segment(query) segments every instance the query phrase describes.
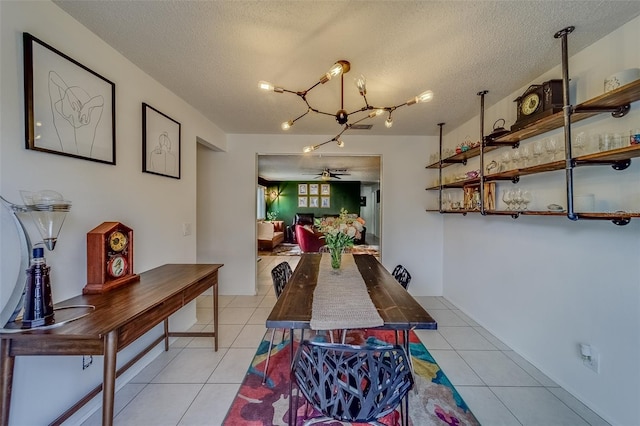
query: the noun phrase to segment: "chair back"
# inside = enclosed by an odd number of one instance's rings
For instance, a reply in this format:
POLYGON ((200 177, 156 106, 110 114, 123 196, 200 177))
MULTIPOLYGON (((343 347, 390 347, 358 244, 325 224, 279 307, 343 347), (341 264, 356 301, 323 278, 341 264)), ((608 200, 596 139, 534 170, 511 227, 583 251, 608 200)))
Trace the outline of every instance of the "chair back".
POLYGON ((407 269, 405 268, 401 265, 397 265, 394 269, 392 273, 393 277, 406 289, 407 289, 412 277, 411 276, 407 269))
POLYGON ((288 262, 284 261, 275 266, 271 271, 275 294, 279 298, 285 286, 291 277, 292 275, 292 270, 288 262))
POLYGON ((373 422, 395 410, 414 383, 409 360, 403 347, 398 345, 375 346, 371 345, 358 346, 320 342, 312 342, 304 340, 299 346, 292 368, 292 374, 301 392, 310 404, 324 415, 333 419, 348 422, 373 422))

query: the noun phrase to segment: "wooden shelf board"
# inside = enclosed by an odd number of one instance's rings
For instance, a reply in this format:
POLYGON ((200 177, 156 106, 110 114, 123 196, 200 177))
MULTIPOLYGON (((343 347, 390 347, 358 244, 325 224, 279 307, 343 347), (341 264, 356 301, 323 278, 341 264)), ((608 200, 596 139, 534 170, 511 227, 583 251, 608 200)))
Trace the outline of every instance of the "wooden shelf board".
MULTIPOLYGON (((476 157, 480 155, 480 147, 475 147, 468 150, 443 159, 443 163, 442 166, 443 168, 453 164, 459 164, 460 161, 467 160, 476 157), (450 160, 452 162, 446 162, 450 160)), ((427 169, 436 169, 440 168, 440 162, 436 162, 426 166, 427 169)), ((485 147, 484 152, 489 152, 499 148, 491 146, 492 147, 485 147)))
MULTIPOLYGON (((590 111, 580 112, 579 108, 613 108, 625 105, 640 100, 640 79, 626 85, 588 100, 580 104, 575 107, 576 111, 571 115, 571 122, 574 123, 602 113, 590 111)), ((509 142, 514 143, 563 127, 564 123, 564 112, 559 112, 547 117, 543 118, 530 124, 525 128, 505 134, 495 140, 502 143, 509 142)))

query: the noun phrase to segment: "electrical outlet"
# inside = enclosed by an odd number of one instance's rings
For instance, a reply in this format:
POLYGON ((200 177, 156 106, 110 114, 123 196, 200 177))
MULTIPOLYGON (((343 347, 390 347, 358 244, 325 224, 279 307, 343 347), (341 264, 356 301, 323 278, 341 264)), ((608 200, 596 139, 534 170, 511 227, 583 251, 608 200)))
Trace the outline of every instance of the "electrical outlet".
POLYGON ((92 355, 83 355, 82 362, 82 369, 84 370, 90 366, 91 365, 92 365, 93 360, 92 355))
POLYGON ((183 236, 187 236, 191 235, 192 232, 191 227, 191 223, 183 223, 182 226, 183 236))
POLYGON ((591 353, 590 357, 583 357, 583 364, 588 368, 595 372, 597 374, 599 374, 599 355, 593 347, 591 347, 591 353))

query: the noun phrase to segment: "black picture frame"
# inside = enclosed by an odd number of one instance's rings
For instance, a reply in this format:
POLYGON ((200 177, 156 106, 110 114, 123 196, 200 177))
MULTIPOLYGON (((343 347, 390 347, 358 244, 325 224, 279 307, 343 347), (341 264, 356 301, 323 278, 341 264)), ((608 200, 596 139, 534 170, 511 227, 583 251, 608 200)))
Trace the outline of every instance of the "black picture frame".
POLYGON ((142 103, 142 171, 144 172, 177 179, 181 179, 181 124, 175 120, 146 103, 142 103))
POLYGON ((24 70, 25 121, 25 149, 45 152, 114 165, 116 164, 115 116, 115 84, 104 77, 46 43, 24 31, 23 36, 24 70))

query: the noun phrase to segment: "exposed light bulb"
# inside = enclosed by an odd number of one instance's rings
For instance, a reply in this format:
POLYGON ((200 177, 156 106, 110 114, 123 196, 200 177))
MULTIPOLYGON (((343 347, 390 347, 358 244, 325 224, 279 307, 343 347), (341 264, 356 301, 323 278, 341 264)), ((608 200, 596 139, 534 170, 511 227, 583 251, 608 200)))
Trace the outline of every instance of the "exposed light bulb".
POLYGON ((274 85, 266 81, 260 81, 259 84, 259 88, 266 91, 270 91, 274 90, 274 85))
POLYGON ((356 79, 355 78, 355 82, 361 96, 367 95, 366 94, 366 79, 364 75, 360 75, 360 77, 356 79))
POLYGON ((328 70, 329 79, 333 77, 337 77, 343 73, 343 67, 342 63, 338 62, 337 62, 328 70))
POLYGON ((284 122, 281 125, 282 130, 288 130, 293 125, 293 121, 291 120, 284 122))
POLYGON ((431 90, 427 90, 416 97, 418 98, 418 102, 428 102, 432 100, 434 95, 432 91, 431 90))
POLYGON ((381 115, 384 111, 383 109, 378 109, 371 111, 368 115, 369 119, 370 118, 381 115))
POLYGON ((306 146, 303 148, 303 152, 306 153, 308 153, 313 151, 317 148, 314 146, 306 146))
POLYGON ((391 128, 393 124, 393 120, 391 116, 391 114, 385 121, 385 127, 387 128, 391 128))
POLYGON ((433 92, 430 90, 428 90, 411 99, 406 102, 407 105, 412 105, 421 102, 428 102, 432 100, 433 98, 433 92))
POLYGON ((259 88, 262 90, 269 91, 273 91, 277 93, 283 93, 284 89, 281 87, 277 87, 270 83, 265 81, 260 81, 259 84, 259 88))
POLYGON ((345 144, 343 143, 345 142, 340 139, 336 139, 338 140, 336 142, 338 147, 343 148, 345 144))

